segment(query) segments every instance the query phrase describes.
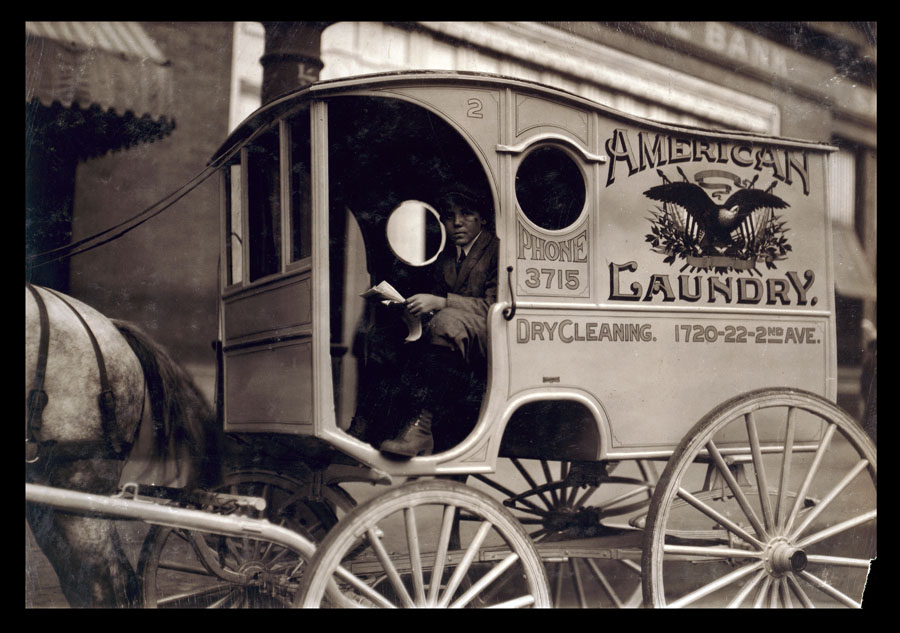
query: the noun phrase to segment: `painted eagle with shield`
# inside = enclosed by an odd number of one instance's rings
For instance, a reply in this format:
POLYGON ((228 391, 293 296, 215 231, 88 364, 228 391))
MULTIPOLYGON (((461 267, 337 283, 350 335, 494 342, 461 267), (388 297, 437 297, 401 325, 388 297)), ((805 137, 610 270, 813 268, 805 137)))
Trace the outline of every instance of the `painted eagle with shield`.
POLYGON ((680 181, 672 181, 660 170, 656 170, 664 183, 645 190, 644 195, 663 204, 652 211, 651 232, 646 237, 653 250, 666 255, 665 262, 671 264, 680 259, 686 260, 682 270, 689 267, 695 270, 714 269, 720 273, 730 270, 755 272, 757 262, 764 262, 768 268, 775 268, 775 262, 784 258, 791 249, 786 237, 786 224, 774 211, 790 207, 788 203, 773 193, 776 181, 765 190, 754 188, 759 175, 748 181, 728 171, 714 170, 698 172, 692 181, 679 166, 680 181))

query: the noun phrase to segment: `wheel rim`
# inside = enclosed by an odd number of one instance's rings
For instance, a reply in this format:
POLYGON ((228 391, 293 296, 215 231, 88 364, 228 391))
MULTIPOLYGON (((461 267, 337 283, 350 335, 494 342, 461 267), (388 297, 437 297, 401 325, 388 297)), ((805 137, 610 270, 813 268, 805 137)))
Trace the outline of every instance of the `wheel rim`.
POLYGON ((751 393, 719 407, 695 426, 673 455, 662 476, 650 510, 644 544, 644 598, 654 606, 681 607, 860 607, 870 561, 876 553, 876 452, 870 440, 848 415, 818 396, 793 389, 751 393))
POLYGON ((506 485, 500 484, 497 477, 478 475, 472 476, 488 487, 514 515, 535 543, 544 544, 574 539, 600 538, 599 547, 616 548, 616 555, 608 558, 568 554, 562 562, 552 555, 545 562, 555 607, 606 608, 634 608, 642 604, 638 547, 619 548, 622 541, 619 537, 636 531, 635 525, 646 512, 657 477, 653 462, 639 461, 625 463, 575 462, 509 458, 510 471, 502 479, 506 485))
MULTIPOLYGON (((145 606, 153 608, 278 608, 291 606, 306 562, 296 553, 273 543, 252 539, 201 533, 185 529, 154 526, 148 534, 142 552, 139 572, 143 580, 145 606)), ((327 493, 326 498, 334 497, 329 503, 305 499, 301 484, 290 479, 266 473, 238 473, 229 476, 217 492, 260 497, 266 499, 266 508, 263 512, 242 508, 233 513, 252 518, 262 518, 296 531, 313 540, 320 540, 337 521, 333 503, 345 504, 334 490, 327 493)))
POLYGON ((495 501, 482 493, 455 482, 427 480, 404 485, 369 501, 346 516, 328 535, 318 549, 301 584, 301 604, 305 607, 394 607, 417 608, 442 607, 549 607, 549 593, 545 571, 531 541, 507 511, 495 501), (458 520, 461 515, 477 520, 458 520))

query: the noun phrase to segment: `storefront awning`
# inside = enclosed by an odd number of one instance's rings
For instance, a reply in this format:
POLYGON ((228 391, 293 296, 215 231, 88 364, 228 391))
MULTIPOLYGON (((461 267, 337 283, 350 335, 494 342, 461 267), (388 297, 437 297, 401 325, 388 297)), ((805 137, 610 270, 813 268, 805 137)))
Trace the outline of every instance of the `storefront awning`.
POLYGON ((157 46, 140 25, 134 22, 25 22, 26 72, 25 93, 26 111, 33 134, 63 132, 90 144, 83 150, 86 155, 95 155, 163 137, 174 128, 171 112, 172 92, 171 66, 157 46))
POLYGON ((832 224, 833 230, 835 281, 835 293, 848 298, 868 300, 877 300, 876 282, 869 263, 855 232, 852 227, 836 222, 832 224))

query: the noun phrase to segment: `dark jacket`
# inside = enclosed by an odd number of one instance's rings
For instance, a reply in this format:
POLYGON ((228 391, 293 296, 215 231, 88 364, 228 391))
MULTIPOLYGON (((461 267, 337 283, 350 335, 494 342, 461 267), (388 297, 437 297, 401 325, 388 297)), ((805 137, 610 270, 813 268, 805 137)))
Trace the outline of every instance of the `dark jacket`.
POLYGON ((435 314, 427 326, 433 341, 459 349, 468 362, 480 362, 486 358, 486 319, 489 307, 497 301, 499 244, 499 239, 485 230, 476 240, 457 274, 456 269, 456 247, 452 245, 444 251, 435 263, 436 279, 433 294, 447 297, 447 306, 435 314))

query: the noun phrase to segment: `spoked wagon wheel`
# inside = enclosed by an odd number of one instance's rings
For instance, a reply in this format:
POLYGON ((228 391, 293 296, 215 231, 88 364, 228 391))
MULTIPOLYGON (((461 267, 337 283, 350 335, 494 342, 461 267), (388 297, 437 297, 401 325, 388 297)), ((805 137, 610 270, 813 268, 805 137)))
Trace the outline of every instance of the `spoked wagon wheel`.
POLYGON ((643 556, 645 602, 656 607, 803 607, 860 606, 869 565, 876 553, 876 450, 870 439, 847 414, 817 395, 796 389, 754 391, 724 403, 701 420, 679 445, 661 477, 649 513, 643 556))
POLYGON ((472 476, 503 495, 503 502, 523 526, 545 557, 555 607, 618 608, 639 607, 642 601, 639 558, 639 534, 636 527, 646 513, 657 478, 655 463, 644 461, 620 463, 555 461, 511 458, 507 462, 513 467, 502 477, 478 475, 472 476), (567 546, 565 556, 557 555, 549 543, 593 538, 582 549, 567 546), (601 557, 591 555, 602 547, 606 554, 601 557))
POLYGON ((396 488, 358 507, 340 521, 322 542, 301 581, 301 604, 305 607, 546 607, 550 606, 546 573, 531 541, 521 527, 501 505, 483 493, 456 482, 441 480, 419 480, 396 488), (476 521, 457 522, 457 517, 477 517, 476 521))
MULTIPOLYGON (((299 554, 269 542, 211 534, 179 528, 153 526, 146 537, 140 556, 138 572, 142 580, 144 607, 153 608, 270 608, 291 606, 306 562, 299 554)), ((294 530, 312 540, 319 541, 338 520, 338 512, 347 512, 353 505, 352 499, 339 487, 323 487, 323 500, 306 499, 301 483, 273 473, 247 471, 230 474, 215 492, 263 498, 267 503, 264 511, 238 506, 229 512, 252 518, 264 518, 275 524, 294 530)))

